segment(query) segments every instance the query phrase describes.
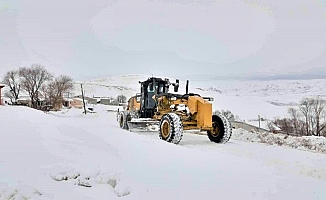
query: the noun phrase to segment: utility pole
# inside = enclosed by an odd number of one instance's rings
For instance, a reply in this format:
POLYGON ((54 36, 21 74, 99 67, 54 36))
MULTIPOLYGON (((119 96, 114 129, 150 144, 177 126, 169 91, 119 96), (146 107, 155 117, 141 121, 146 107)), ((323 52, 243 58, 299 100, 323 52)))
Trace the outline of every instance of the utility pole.
POLYGON ((258 115, 259 127, 260 128, 261 127, 260 123, 261 117, 260 119, 260 115, 258 115))
POLYGON ((81 89, 83 102, 84 112, 86 116, 86 109, 84 97, 84 93, 83 88, 81 83, 81 89))

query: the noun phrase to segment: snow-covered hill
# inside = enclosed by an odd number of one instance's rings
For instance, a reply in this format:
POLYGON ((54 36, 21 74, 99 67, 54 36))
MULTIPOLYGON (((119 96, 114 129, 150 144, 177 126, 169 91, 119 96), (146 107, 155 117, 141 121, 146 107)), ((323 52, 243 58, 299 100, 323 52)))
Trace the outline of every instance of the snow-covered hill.
MULTIPOLYGON (((252 119, 257 119, 258 115, 263 118, 270 119, 287 115, 287 109, 292 106, 296 106, 302 98, 315 95, 325 96, 326 92, 326 79, 312 80, 286 80, 264 81, 246 81, 218 80, 210 79, 202 80, 198 77, 193 80, 190 79, 190 92, 199 94, 203 96, 209 96, 214 97, 213 108, 215 110, 220 109, 229 110, 244 120, 248 121, 252 119)), ((151 76, 141 75, 125 75, 84 81, 77 81, 77 83, 82 83, 87 96, 100 96, 104 97, 108 96, 115 97, 122 93, 128 98, 140 92, 140 86, 139 81, 143 81, 151 76)), ((184 94, 186 80, 180 79, 181 84, 179 92, 184 94)), ((76 95, 81 93, 79 84, 77 84, 74 93, 76 95)), ((178 77, 168 77, 171 82, 175 82, 178 77)), ((167 77, 158 76, 162 78, 167 77)))
POLYGON ((114 98, 121 94, 122 94, 128 97, 128 98, 134 95, 138 92, 140 92, 140 86, 139 81, 148 79, 148 76, 140 75, 120 75, 122 76, 117 76, 90 80, 76 81, 75 91, 74 89, 73 93, 77 95, 81 94, 81 91, 80 84, 83 84, 83 88, 85 91, 85 95, 90 97, 94 96, 99 97, 114 97, 114 98))
POLYGON ((159 140, 157 133, 153 132, 134 133, 120 129, 116 121, 116 116, 114 112, 107 112, 108 107, 97 105, 95 109, 96 113, 83 115, 82 110, 72 109, 63 112, 46 114, 40 111, 24 107, 0 106, 0 116, 4 116, 1 121, 0 144, 0 199, 214 199, 218 198, 227 199, 326 199, 326 155, 307 151, 296 150, 281 146, 269 146, 262 144, 241 141, 242 136, 247 133, 242 131, 234 133, 239 136, 231 138, 230 142, 225 144, 216 144, 209 141, 207 136, 185 133, 184 138, 178 146, 159 140))

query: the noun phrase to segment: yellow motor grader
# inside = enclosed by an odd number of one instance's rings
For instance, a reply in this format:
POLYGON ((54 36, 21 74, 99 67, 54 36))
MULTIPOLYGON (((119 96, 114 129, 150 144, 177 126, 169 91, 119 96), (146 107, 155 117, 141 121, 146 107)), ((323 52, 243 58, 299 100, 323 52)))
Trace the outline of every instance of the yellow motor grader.
POLYGON ((175 83, 170 83, 169 79, 163 79, 154 77, 150 77, 146 81, 140 82, 141 86, 141 93, 130 98, 125 109, 118 111, 117 118, 120 127, 124 129, 129 129, 152 126, 158 126, 159 134, 160 139, 176 144, 177 144, 181 141, 183 134, 183 130, 194 130, 207 131, 208 138, 213 142, 220 143, 226 143, 230 139, 232 132, 232 128, 228 120, 223 115, 213 115, 211 102, 213 98, 207 97, 202 97, 198 94, 188 93, 189 81, 186 84, 186 94, 177 94, 179 86, 179 80, 177 79, 175 83), (174 86, 174 93, 169 93, 169 87, 174 86))

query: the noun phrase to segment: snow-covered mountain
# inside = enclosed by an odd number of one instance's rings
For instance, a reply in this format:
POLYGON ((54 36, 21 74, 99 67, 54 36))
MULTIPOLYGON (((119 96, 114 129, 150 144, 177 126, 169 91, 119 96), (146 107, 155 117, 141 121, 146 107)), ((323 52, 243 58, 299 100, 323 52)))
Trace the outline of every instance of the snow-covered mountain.
MULTIPOLYGON (((267 119, 272 119, 276 117, 281 117, 287 115, 287 109, 292 106, 296 106, 303 97, 318 95, 325 97, 326 91, 326 79, 308 80, 294 80, 244 81, 222 80, 207 79, 203 80, 194 77, 194 81, 190 79, 190 92, 199 94, 203 96, 209 96, 214 97, 213 108, 215 110, 219 109, 228 110, 239 116, 243 120, 249 120, 258 118, 258 115, 267 119)), ((139 81, 143 81, 151 76, 143 75, 124 75, 112 77, 80 81, 75 83, 83 83, 83 87, 85 91, 86 96, 113 97, 123 94, 128 98, 140 92, 140 86, 139 81)), ((179 93, 185 93, 185 80, 181 79, 179 93)), ((77 84, 73 94, 81 94, 80 86, 77 84)), ((166 77, 158 76, 162 78, 169 78, 172 83, 179 77, 166 77)))

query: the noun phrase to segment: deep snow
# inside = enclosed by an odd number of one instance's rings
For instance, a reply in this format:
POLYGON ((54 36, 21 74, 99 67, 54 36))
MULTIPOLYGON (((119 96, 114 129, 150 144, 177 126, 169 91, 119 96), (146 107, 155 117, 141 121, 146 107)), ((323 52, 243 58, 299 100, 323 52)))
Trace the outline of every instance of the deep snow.
POLYGON ((22 199, 26 198, 41 199, 188 199, 314 199, 326 199, 326 155, 319 153, 294 149, 288 147, 241 141, 240 130, 235 130, 234 137, 226 144, 216 144, 209 141, 207 136, 187 133, 179 145, 170 144, 158 139, 158 134, 154 132, 139 132, 135 133, 119 129, 114 112, 107 112, 108 107, 97 105, 95 109, 96 113, 84 115, 81 110, 73 109, 62 112, 45 114, 43 112, 24 107, 0 106, 1 123, 0 144, 0 199, 22 199))

